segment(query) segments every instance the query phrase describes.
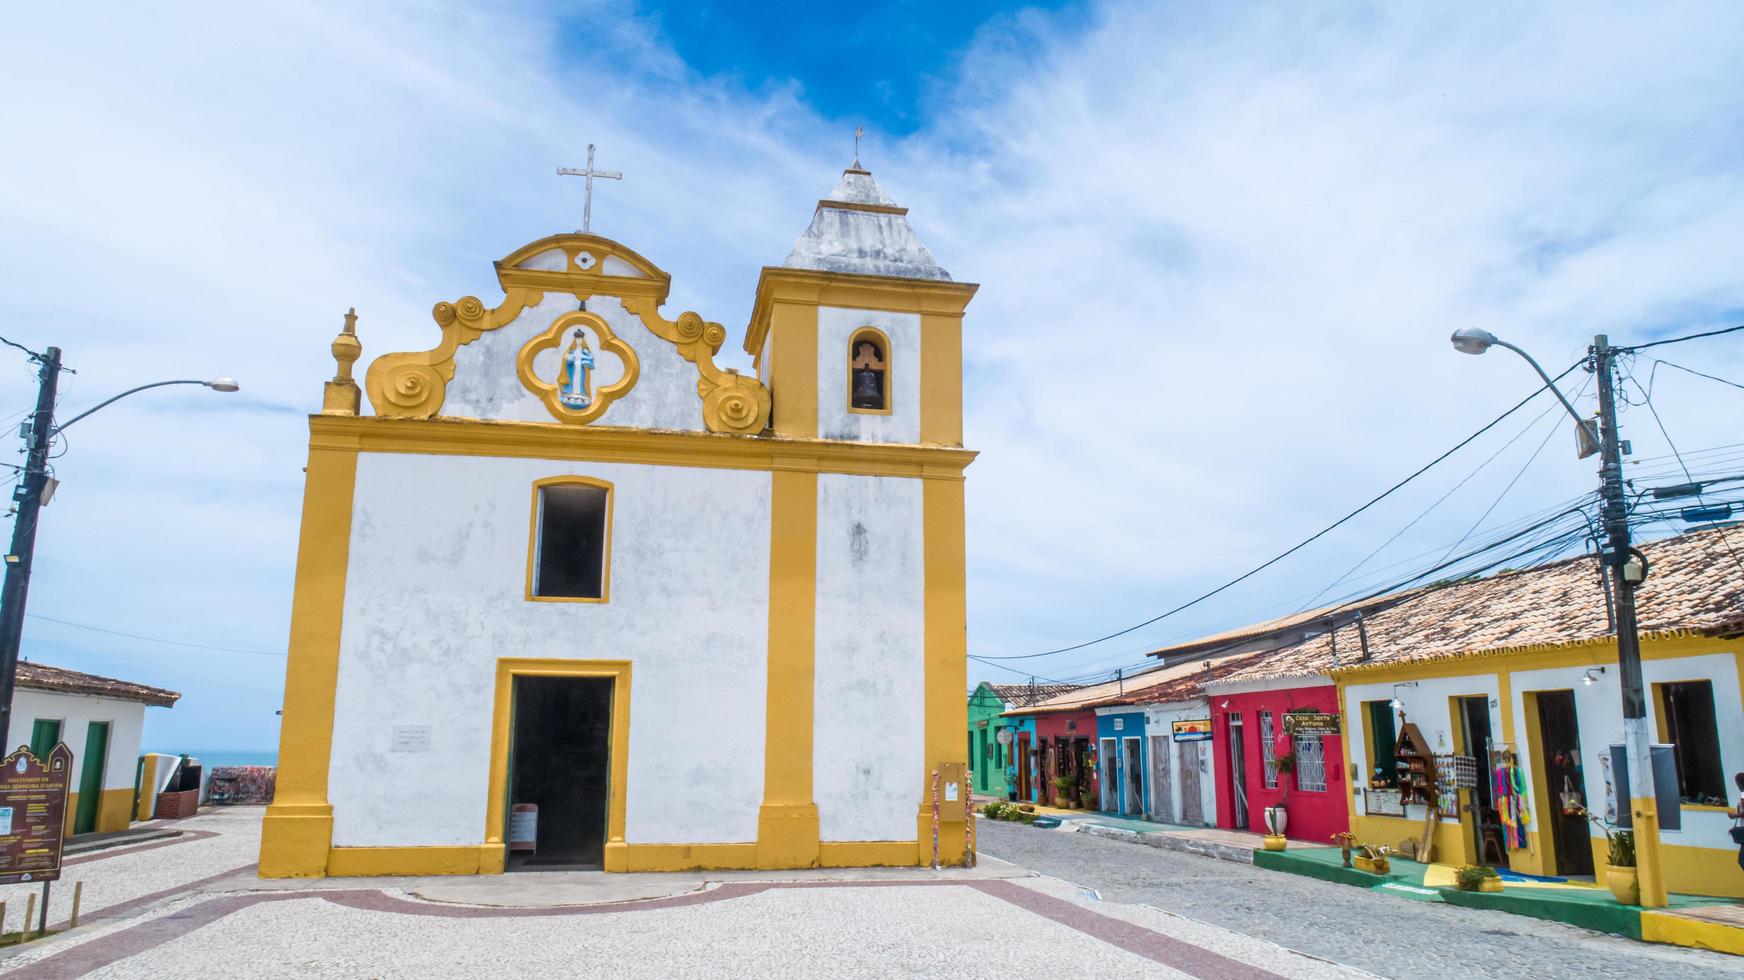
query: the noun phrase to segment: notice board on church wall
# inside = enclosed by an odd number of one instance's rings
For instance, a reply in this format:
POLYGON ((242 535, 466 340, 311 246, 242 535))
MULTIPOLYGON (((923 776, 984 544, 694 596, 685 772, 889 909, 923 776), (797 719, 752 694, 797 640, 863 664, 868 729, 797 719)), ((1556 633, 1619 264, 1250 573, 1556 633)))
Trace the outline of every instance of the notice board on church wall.
POLYGON ((64 742, 56 745, 46 760, 38 760, 24 745, 0 762, 0 884, 54 880, 60 877, 72 754, 64 742))

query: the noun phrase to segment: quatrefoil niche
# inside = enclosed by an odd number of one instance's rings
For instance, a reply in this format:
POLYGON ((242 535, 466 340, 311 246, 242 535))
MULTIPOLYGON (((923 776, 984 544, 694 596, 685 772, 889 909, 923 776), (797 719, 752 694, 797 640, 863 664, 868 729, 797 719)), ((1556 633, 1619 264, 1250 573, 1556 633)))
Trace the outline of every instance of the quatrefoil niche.
POLYGON ((631 345, 615 335, 607 321, 592 312, 578 311, 557 318, 548 329, 526 343, 517 356, 517 372, 522 383, 540 398, 554 418, 567 423, 586 424, 601 418, 613 401, 630 391, 639 375, 639 362, 631 345))

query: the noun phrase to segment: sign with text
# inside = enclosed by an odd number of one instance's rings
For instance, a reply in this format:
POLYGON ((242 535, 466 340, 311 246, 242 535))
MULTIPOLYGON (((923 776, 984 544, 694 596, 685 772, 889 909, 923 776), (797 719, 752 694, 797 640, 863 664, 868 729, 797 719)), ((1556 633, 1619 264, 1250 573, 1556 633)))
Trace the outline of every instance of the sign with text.
POLYGON ((72 754, 64 743, 59 743, 45 760, 39 760, 23 745, 0 763, 0 812, 7 814, 4 831, 0 833, 0 884, 54 880, 60 878, 68 791, 72 754))
POLYGON ((1378 789, 1370 788, 1365 792, 1366 814, 1371 815, 1405 816, 1401 791, 1396 789, 1378 789))
POLYGON ((1212 739, 1212 725, 1210 719, 1177 721, 1172 723, 1172 740, 1176 742, 1203 741, 1212 739))
POLYGON ((1337 714, 1324 712, 1292 711, 1283 715, 1283 729, 1286 734, 1308 736, 1340 735, 1340 720, 1337 714))

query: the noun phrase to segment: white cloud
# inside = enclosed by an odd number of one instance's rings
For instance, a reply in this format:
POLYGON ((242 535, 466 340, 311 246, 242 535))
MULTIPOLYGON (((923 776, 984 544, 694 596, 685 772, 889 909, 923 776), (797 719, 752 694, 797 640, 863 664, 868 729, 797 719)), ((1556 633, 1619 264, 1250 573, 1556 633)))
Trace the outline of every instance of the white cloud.
MULTIPOLYGON (((1562 367, 1600 330, 1622 341, 1714 324, 1744 308, 1735 255, 1743 226, 1736 65, 1744 37, 1735 7, 1447 9, 1127 8, 1006 16, 983 31, 929 127, 902 142, 871 142, 866 157, 946 268, 984 285, 969 318, 969 441, 984 454, 970 473, 971 639, 977 652, 1023 652, 1143 618, 1261 559, 1422 463, 1532 387, 1529 371, 1508 357, 1458 358, 1445 343, 1454 326, 1487 324, 1562 367)), ((332 369, 326 346, 346 306, 357 305, 366 357, 429 345, 431 303, 470 293, 495 298, 489 262, 527 241, 577 224, 580 187, 551 173, 599 143, 601 164, 628 176, 598 192, 596 223, 674 273, 674 306, 742 327, 760 265, 783 257, 840 165, 847 127, 817 117, 791 86, 748 91, 691 73, 645 21, 601 4, 553 14, 533 6, 327 5, 270 8, 28 8, 7 15, 14 53, 0 68, 0 125, 18 140, 0 160, 0 276, 11 339, 63 346, 75 368, 63 405, 76 409, 145 379, 231 372, 245 383, 236 397, 180 388, 140 396, 74 428, 60 496, 45 514, 32 610, 122 630, 260 650, 284 646, 308 411, 332 369)), ((31 620, 26 647, 48 659, 188 690, 185 705, 152 721, 163 748, 270 744, 282 664, 260 656, 222 657, 83 633, 31 620)), ((1446 473, 1204 611, 1047 668, 1126 660, 1147 642, 1303 602, 1519 430, 1506 427, 1446 473)), ((1376 562, 1377 566, 1452 541, 1488 505, 1553 423, 1548 418, 1376 562)), ((1662 373, 1661 410, 1683 449, 1737 442, 1733 390, 1662 373)), ((1497 522, 1574 495, 1594 482, 1560 434, 1495 514, 1497 522)), ((1731 341, 1665 355, 1736 379, 1744 365, 1731 341)), ((0 415, 28 406, 31 382, 23 369, 0 369, 0 415)), ((1664 450, 1639 410, 1625 420, 1642 454, 1664 450)))

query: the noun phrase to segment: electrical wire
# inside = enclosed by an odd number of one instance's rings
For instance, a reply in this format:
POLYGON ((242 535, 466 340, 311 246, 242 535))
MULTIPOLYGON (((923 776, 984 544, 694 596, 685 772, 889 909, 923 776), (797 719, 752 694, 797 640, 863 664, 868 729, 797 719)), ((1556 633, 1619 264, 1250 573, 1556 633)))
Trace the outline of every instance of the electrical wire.
POLYGON ((64 620, 39 614, 26 612, 26 617, 93 632, 174 646, 218 652, 226 652, 279 657, 285 657, 286 653, 282 651, 271 651, 194 643, 108 629, 64 620))
POLYGON ((1673 368, 1700 377, 1743 390, 1744 385, 1730 380, 1685 367, 1671 362, 1655 359, 1654 363, 1656 367, 1661 365, 1673 368))
POLYGON ((1468 445, 1510 416, 1584 363, 1584 359, 1565 369, 1547 384, 1540 387, 1497 417, 1428 463, 1349 513, 1270 559, 1208 592, 1139 623, 1094 639, 1043 652, 983 659, 1012 660, 1032 659, 1070 652, 1125 635, 1153 624, 1194 606, 1240 583, 1288 557, 1356 517, 1468 445))
POLYGON ((0 342, 6 345, 17 349, 29 355, 32 360, 39 362, 43 360, 45 355, 41 354, 0 335, 0 342))
MULTIPOLYGON (((1633 364, 1629 365, 1625 375, 1627 381, 1634 384, 1643 397, 1643 402, 1679 464, 1687 481, 1695 485, 1696 489, 1695 498, 1706 507, 1701 484, 1696 481, 1679 453, 1675 444, 1653 403, 1652 394, 1658 363, 1656 362, 1650 372, 1648 384, 1644 389, 1633 373, 1633 364)), ((1727 535, 1721 535, 1720 540, 1740 570, 1744 570, 1744 562, 1733 548, 1727 535)))
POLYGON ((1722 335, 1744 330, 1744 324, 1739 324, 1731 327, 1673 338, 1617 348, 1618 350, 1634 352, 1660 346, 1685 342, 1698 339, 1722 335))

